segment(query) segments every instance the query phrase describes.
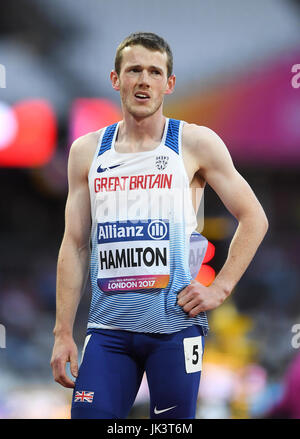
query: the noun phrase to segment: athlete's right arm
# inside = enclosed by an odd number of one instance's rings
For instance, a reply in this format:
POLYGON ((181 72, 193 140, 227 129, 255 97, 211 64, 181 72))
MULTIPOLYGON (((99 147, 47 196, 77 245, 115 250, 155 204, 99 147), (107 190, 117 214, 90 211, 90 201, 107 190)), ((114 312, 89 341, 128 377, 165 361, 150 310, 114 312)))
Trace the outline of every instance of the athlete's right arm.
POLYGON ((54 331, 55 340, 52 354, 51 363, 52 370, 55 381, 65 387, 74 387, 74 382, 66 375, 66 363, 70 361, 70 368, 72 375, 76 378, 78 371, 78 357, 77 348, 73 338, 73 326, 78 306, 85 288, 88 272, 89 259, 91 218, 90 211, 90 200, 88 184, 88 172, 89 166, 91 137, 87 135, 79 138, 71 146, 68 163, 68 178, 69 188, 65 211, 65 230, 58 257, 57 268, 56 303, 56 321, 54 331))

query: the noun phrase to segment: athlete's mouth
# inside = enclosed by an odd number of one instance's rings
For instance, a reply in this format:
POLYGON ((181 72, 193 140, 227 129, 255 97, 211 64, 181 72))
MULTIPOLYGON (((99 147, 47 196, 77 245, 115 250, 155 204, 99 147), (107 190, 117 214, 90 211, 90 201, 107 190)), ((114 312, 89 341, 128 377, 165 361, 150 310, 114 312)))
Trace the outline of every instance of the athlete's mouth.
POLYGON ((137 92, 136 94, 135 92, 135 97, 140 100, 146 100, 150 98, 149 94, 145 92, 137 92))

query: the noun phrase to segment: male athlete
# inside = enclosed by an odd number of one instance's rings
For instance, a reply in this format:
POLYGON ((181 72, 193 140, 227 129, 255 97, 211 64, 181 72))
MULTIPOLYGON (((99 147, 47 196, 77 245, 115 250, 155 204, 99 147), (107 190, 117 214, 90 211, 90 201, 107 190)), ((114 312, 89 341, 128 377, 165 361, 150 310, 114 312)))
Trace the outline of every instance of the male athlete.
POLYGON ((66 387, 73 388, 71 418, 126 418, 135 400, 144 372, 146 373, 150 394, 150 415, 151 419, 166 418, 195 418, 204 341, 208 328, 205 311, 219 307, 230 294, 250 263, 268 228, 268 223, 264 210, 246 181, 235 169, 228 151, 222 140, 211 129, 168 118, 163 115, 163 97, 173 92, 175 84, 170 47, 163 39, 152 33, 134 33, 124 40, 117 49, 114 69, 110 75, 112 87, 120 93, 123 117, 120 122, 78 138, 71 147, 68 166, 69 191, 66 205, 65 231, 58 258, 57 279, 57 313, 54 331, 55 340, 51 362, 55 381, 66 387), (206 287, 192 278, 188 260, 190 243, 197 226, 195 208, 188 193, 190 186, 202 192, 206 182, 213 188, 238 223, 224 265, 211 285, 206 287), (75 315, 85 286, 89 265, 92 288, 92 296, 85 343, 79 369, 77 362, 77 349, 72 336, 75 315), (68 361, 75 382, 68 377, 65 370, 68 361))

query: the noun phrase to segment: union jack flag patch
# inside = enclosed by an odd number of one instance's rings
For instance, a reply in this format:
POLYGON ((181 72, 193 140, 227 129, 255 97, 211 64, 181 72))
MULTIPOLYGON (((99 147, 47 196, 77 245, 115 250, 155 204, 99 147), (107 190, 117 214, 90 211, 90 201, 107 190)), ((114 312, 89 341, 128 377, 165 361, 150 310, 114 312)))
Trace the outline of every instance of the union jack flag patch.
POLYGON ((84 391, 76 391, 74 399, 74 402, 86 402, 91 403, 93 402, 94 392, 84 391))

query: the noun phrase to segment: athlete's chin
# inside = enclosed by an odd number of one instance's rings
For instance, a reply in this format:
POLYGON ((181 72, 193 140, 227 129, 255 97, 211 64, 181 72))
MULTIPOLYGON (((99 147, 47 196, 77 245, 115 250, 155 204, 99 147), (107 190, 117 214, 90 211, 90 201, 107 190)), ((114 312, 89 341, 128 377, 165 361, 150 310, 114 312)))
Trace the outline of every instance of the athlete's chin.
POLYGON ((143 107, 145 108, 138 107, 140 108, 131 108, 130 107, 129 112, 134 118, 138 119, 150 117, 158 111, 159 107, 151 108, 147 107, 149 108, 143 107))

